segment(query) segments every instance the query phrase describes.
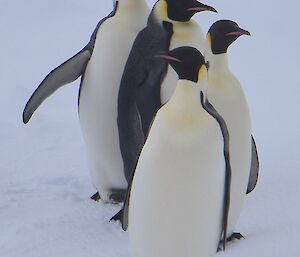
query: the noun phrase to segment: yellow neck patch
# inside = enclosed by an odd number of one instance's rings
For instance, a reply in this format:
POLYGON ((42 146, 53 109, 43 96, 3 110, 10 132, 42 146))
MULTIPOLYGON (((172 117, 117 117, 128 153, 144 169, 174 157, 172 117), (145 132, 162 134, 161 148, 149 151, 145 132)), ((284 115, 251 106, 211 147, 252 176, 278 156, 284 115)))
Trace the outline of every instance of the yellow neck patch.
POLYGON ((209 32, 207 35, 207 43, 210 49, 211 49, 212 42, 211 41, 211 35, 209 32))
POLYGON ((205 76, 207 72, 206 66, 203 64, 200 68, 198 74, 198 81, 202 79, 203 79, 204 75, 205 76))
POLYGON ((168 17, 168 5, 166 1, 167 0, 161 0, 156 4, 155 9, 156 17, 161 20, 169 20, 168 17))

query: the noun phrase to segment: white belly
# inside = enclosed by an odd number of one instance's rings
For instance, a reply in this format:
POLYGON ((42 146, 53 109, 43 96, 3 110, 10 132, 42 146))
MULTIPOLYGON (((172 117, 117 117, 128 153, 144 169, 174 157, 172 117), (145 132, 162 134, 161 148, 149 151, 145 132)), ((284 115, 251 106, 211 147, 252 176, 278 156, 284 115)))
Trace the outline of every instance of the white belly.
POLYGON ((217 124, 205 128, 197 133, 186 133, 182 134, 172 131, 169 127, 159 126, 155 122, 152 128, 139 160, 134 178, 131 192, 129 212, 129 236, 133 257, 210 257, 215 255, 221 234, 221 223, 224 189, 224 164, 222 136, 217 124))
MULTIPOLYGON (((127 185, 123 170, 123 164, 119 144, 119 138, 117 124, 117 109, 119 86, 125 65, 134 40, 138 32, 145 26, 147 14, 140 13, 144 20, 141 24, 134 29, 129 21, 128 24, 123 20, 114 17, 109 19, 100 27, 92 56, 86 70, 81 92, 79 109, 80 115, 80 121, 83 135, 86 145, 92 181, 104 201, 108 200, 110 189, 114 188, 119 189, 125 189, 127 185)), ((136 14, 131 18, 135 18, 139 21, 136 14)), ((126 17, 128 21, 132 19, 126 17)))
POLYGON ((211 102, 218 111, 224 118, 228 128, 230 137, 230 153, 232 173, 231 184, 231 199, 228 224, 228 231, 227 235, 229 236, 233 233, 240 214, 242 210, 244 202, 246 198, 246 192, 249 178, 251 158, 251 131, 250 116, 247 103, 244 95, 240 86, 234 80, 229 86, 224 85, 223 90, 219 88, 209 87, 208 92, 208 97, 211 102))
MULTIPOLYGON (((170 50, 180 47, 185 46, 189 46, 197 48, 203 54, 204 46, 204 38, 203 33, 200 26, 196 22, 192 21, 188 24, 190 25, 181 26, 177 24, 174 25, 174 33, 171 40, 170 46, 170 50)), ((165 78, 162 84, 161 89, 161 100, 163 105, 169 100, 173 93, 175 89, 177 83, 178 77, 177 73, 173 69, 173 68, 168 65, 168 70, 165 78)))

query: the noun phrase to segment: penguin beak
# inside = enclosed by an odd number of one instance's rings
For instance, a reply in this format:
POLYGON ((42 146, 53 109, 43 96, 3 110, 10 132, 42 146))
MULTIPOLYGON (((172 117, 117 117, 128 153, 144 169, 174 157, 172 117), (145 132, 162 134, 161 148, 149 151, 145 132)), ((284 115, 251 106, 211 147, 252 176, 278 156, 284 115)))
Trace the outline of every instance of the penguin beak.
POLYGON ((244 35, 251 36, 250 32, 245 30, 241 28, 239 28, 235 31, 233 31, 226 34, 226 36, 236 36, 238 37, 244 35))
POLYGON ((205 11, 209 11, 217 13, 217 10, 216 9, 212 7, 201 3, 197 1, 193 1, 193 6, 187 9, 187 11, 191 11, 196 13, 199 12, 205 11))
POLYGON ((175 62, 181 63, 182 61, 177 58, 174 57, 170 55, 169 56, 166 52, 166 54, 157 55, 154 57, 162 59, 168 62, 172 61, 175 62))

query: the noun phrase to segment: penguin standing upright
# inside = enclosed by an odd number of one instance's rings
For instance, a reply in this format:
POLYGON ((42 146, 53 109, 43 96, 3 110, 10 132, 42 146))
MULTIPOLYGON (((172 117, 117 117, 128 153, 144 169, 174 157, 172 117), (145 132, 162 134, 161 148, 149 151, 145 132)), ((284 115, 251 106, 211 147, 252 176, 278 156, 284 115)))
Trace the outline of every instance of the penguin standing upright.
POLYGON ((145 0, 114 0, 114 10, 105 18, 100 21, 91 37, 90 42, 76 55, 55 69, 47 76, 34 93, 26 105, 23 115, 24 124, 28 122, 34 112, 44 100, 60 87, 75 80, 82 75, 78 102, 79 106, 79 114, 82 131, 86 146, 92 181, 93 184, 99 193, 95 194, 93 199, 98 199, 100 194, 102 201, 117 201, 122 200, 124 192, 127 187, 127 182, 124 175, 123 168, 123 163, 119 144, 117 124, 117 102, 120 83, 125 64, 136 36, 140 30, 146 26, 149 10, 145 0))
POLYGON ((210 11, 217 12, 214 8, 203 4, 195 0, 161 0, 157 1, 150 14, 146 28, 139 33, 135 41, 125 67, 121 82, 118 101, 118 123, 120 142, 120 146, 124 162, 124 169, 127 180, 129 179, 144 141, 147 135, 150 124, 158 109, 169 99, 175 88, 177 77, 176 73, 172 69, 168 69, 168 65, 154 57, 157 53, 181 46, 192 46, 198 49, 203 49, 204 45, 204 39, 202 31, 199 25, 195 22, 191 20, 192 16, 198 12, 205 11, 210 11))
POLYGON ((234 233, 234 229, 243 206, 246 194, 252 191, 256 185, 258 174, 258 157, 254 140, 251 136, 251 124, 250 115, 247 102, 242 88, 238 80, 231 72, 229 68, 228 61, 227 50, 230 45, 242 35, 246 35, 250 36, 249 32, 239 27, 235 22, 228 20, 220 20, 212 25, 207 35, 205 57, 209 64, 208 78, 209 84, 207 91, 208 100, 213 104, 216 109, 224 119, 228 128, 230 139, 230 151, 232 172, 231 189, 231 200, 230 205, 227 236, 229 240, 242 238, 242 234, 234 233))
POLYGON ((204 58, 197 49, 190 47, 181 47, 159 56, 170 64, 178 74, 179 79, 174 93, 170 100, 158 111, 153 122, 130 181, 126 200, 123 207, 122 227, 125 231, 128 227, 131 248, 133 257, 154 257, 158 256, 171 257, 180 257, 184 256, 195 257, 210 257, 215 255, 222 232, 226 230, 226 217, 228 210, 228 199, 223 195, 229 196, 230 185, 224 183, 230 172, 229 156, 226 154, 228 149, 228 141, 224 141, 223 135, 227 133, 226 126, 216 111, 212 116, 204 101, 203 92, 207 86, 207 71, 204 58))

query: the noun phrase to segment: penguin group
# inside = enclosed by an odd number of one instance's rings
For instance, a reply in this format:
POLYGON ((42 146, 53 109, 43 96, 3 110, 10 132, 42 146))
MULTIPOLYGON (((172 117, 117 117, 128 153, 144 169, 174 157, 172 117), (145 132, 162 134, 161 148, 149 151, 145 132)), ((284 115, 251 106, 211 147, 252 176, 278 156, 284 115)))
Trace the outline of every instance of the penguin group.
POLYGON ((217 9, 194 0, 158 0, 150 12, 146 0, 114 0, 114 10, 98 23, 88 43, 81 51, 49 73, 35 91, 27 103, 23 113, 23 123, 28 123, 33 114, 45 99, 61 87, 81 77, 78 101, 79 118, 85 143, 91 177, 96 193, 90 198, 109 203, 123 202, 122 208, 112 219, 121 221, 122 228, 129 231, 131 253, 133 257, 212 257, 221 249, 225 250, 227 241, 244 238, 235 228, 247 194, 253 191, 258 180, 259 162, 255 141, 251 131, 251 120, 247 101, 241 85, 229 68, 227 51, 230 45, 243 35, 250 36, 249 32, 230 20, 219 20, 211 26, 205 38, 200 25, 192 19, 195 14, 205 11, 217 13, 217 9))

